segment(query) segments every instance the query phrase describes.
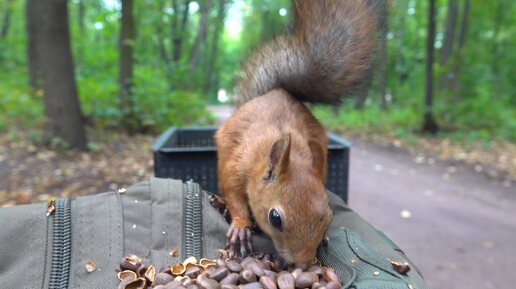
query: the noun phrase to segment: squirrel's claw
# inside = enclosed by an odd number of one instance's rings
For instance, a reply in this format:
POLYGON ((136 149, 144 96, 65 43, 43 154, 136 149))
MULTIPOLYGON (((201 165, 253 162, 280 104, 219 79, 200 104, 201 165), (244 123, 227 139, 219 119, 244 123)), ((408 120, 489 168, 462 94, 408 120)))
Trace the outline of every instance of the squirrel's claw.
POLYGON ((229 257, 234 258, 237 254, 237 246, 240 245, 240 252, 243 258, 252 252, 251 237, 252 236, 250 227, 238 227, 232 224, 229 229, 226 236, 229 242, 229 257))

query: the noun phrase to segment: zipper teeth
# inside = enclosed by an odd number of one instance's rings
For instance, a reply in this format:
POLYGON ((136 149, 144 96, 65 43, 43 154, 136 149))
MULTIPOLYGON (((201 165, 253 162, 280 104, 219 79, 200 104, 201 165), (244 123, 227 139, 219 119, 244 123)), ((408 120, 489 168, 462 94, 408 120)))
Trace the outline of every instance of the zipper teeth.
POLYGON ((68 287, 68 280, 70 268, 71 250, 71 216, 69 200, 66 198, 60 198, 55 203, 56 209, 53 215, 53 232, 52 255, 52 262, 50 274, 49 289, 59 289, 68 287))
POLYGON ((193 256, 199 260, 202 256, 202 200, 199 191, 198 185, 191 181, 186 182, 185 211, 184 246, 185 258, 193 256))

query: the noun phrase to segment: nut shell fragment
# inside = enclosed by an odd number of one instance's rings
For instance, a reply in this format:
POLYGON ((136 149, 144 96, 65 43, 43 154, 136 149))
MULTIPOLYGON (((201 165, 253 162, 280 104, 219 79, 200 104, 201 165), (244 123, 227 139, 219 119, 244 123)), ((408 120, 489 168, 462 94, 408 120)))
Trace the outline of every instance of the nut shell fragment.
POLYGON ((198 262, 196 258, 192 256, 190 257, 189 257, 183 261, 183 264, 197 264, 198 262))
POLYGON ((136 255, 132 254, 126 257, 126 258, 132 262, 136 263, 140 263, 144 260, 142 258, 136 255))
POLYGON ((404 274, 408 273, 411 269, 407 261, 403 263, 402 262, 390 261, 391 264, 393 268, 394 269, 398 272, 402 274, 404 274))
POLYGON ((126 278, 122 280, 118 287, 120 289, 144 289, 146 285, 146 281, 144 278, 132 279, 130 278, 126 278))
POLYGON ((217 249, 218 255, 219 253, 219 258, 223 259, 224 260, 228 259, 229 257, 229 252, 226 250, 219 249, 218 251, 217 249))
POLYGON ((212 259, 207 258, 203 258, 199 260, 199 265, 200 265, 204 268, 206 268, 210 266, 216 265, 217 263, 217 261, 212 259))
MULTIPOLYGON (((198 260, 194 257, 190 257, 180 263, 164 266, 158 271, 154 265, 144 265, 141 258, 135 255, 131 255, 122 259, 120 266, 121 270, 117 270, 120 281, 118 289, 145 289, 149 288, 164 289, 342 289, 342 283, 339 277, 333 269, 314 263, 305 271, 290 264, 281 264, 276 261, 282 259, 276 255, 262 253, 244 257, 237 257, 233 259, 224 258, 228 251, 220 250, 218 259, 202 258, 198 260)), ((401 263, 391 262, 393 267, 405 265, 401 263)))
POLYGON ((50 200, 48 203, 47 207, 47 211, 46 216, 48 217, 52 214, 54 213, 55 209, 55 204, 54 200, 50 200))
POLYGON ((92 261, 87 261, 85 265, 87 272, 93 272, 96 268, 96 264, 92 261))
POLYGON ((180 275, 184 273, 186 270, 186 266, 182 263, 179 263, 171 265, 171 270, 172 274, 176 275, 180 275))
POLYGON ((190 280, 190 277, 186 276, 178 276, 173 279, 176 281, 182 282, 181 283, 182 285, 185 281, 190 280))
POLYGON ((151 283, 155 281, 156 274, 156 270, 155 266, 151 265, 147 268, 147 269, 144 274, 144 277, 151 283))
POLYGON ((117 277, 118 275, 119 280, 123 281, 121 280, 128 278, 136 279, 138 278, 137 274, 133 271, 127 270, 123 270, 125 271, 118 272, 117 277))
POLYGON ((170 250, 169 255, 173 257, 178 257, 179 255, 178 249, 176 248, 174 248, 170 250))
POLYGON ((189 278, 183 281, 183 286, 187 287, 191 285, 196 285, 196 281, 195 279, 191 279, 189 278))

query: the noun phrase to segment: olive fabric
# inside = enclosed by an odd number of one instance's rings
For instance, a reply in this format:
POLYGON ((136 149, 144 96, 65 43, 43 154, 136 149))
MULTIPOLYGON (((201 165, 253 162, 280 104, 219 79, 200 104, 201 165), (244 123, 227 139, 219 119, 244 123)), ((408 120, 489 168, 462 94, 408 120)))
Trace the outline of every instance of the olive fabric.
MULTIPOLYGON (((63 199, 55 203, 56 211, 47 217, 48 204, 23 205, 0 209, 0 288, 116 288, 118 281, 115 270, 123 256, 134 254, 144 258, 144 262, 158 266, 178 262, 190 256, 216 258, 216 250, 226 245, 225 234, 229 225, 216 209, 209 204, 210 195, 193 182, 184 183, 178 180, 152 178, 125 189, 94 195, 79 197, 71 202, 63 199), (86 263, 95 264, 95 269, 89 273, 86 263), (169 252, 174 248, 178 250, 179 256, 175 257, 169 252)), ((334 217, 333 223, 329 231, 327 245, 321 247, 317 256, 324 264, 334 267, 345 283, 345 288, 370 289, 427 288, 417 269, 397 246, 346 206, 336 195, 329 193, 334 217), (389 261, 409 262, 412 269, 408 274, 402 274, 393 269, 389 261)), ((256 233, 253 237, 254 250, 262 252, 275 252, 270 238, 256 233)))

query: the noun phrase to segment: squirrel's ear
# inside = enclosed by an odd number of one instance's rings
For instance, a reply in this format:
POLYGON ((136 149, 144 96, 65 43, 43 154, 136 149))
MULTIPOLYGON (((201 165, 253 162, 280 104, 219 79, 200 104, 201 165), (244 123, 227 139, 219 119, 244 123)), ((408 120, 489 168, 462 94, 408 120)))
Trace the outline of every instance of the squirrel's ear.
POLYGON ((312 166, 315 173, 319 178, 324 180, 326 177, 326 160, 325 162, 326 156, 325 149, 321 144, 319 141, 312 139, 308 142, 312 156, 312 166))
POLYGON ((287 171, 289 165, 290 149, 291 136, 288 134, 283 137, 272 145, 269 155, 267 168, 263 177, 263 180, 268 181, 274 181, 277 177, 281 175, 287 171))

